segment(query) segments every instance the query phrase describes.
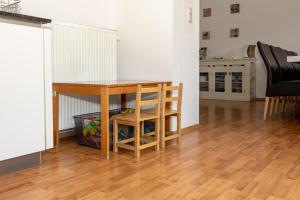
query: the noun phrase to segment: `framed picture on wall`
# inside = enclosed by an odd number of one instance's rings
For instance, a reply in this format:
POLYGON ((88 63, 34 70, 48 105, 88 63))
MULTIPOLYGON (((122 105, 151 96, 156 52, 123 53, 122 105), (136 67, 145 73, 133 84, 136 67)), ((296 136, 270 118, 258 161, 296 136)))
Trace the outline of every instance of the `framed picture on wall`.
POLYGON ((230 38, 238 38, 239 36, 239 28, 232 28, 234 29, 230 29, 230 38))
POLYGON ((206 8, 204 9, 203 10, 203 17, 211 17, 211 8, 206 8))
POLYGON ((231 14, 240 13, 240 4, 232 4, 231 7, 231 14))
POLYGON ((203 31, 202 34, 202 40, 210 40, 210 31, 203 31))

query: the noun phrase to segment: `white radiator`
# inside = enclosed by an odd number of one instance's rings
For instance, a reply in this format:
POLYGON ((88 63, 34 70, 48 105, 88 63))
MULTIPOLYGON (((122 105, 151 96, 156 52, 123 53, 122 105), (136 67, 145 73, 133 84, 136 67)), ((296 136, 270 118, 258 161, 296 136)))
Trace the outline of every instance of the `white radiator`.
MULTIPOLYGON (((117 76, 116 66, 117 54, 116 44, 117 42, 117 32, 115 31, 84 26, 55 22, 52 24, 53 32, 53 38, 52 43, 53 50, 52 54, 53 62, 53 82, 84 81, 116 80, 117 76)), ((100 98, 96 96, 80 95, 60 95, 60 108, 59 117, 60 130, 68 129, 74 127, 74 124, 72 116, 87 113, 98 112, 100 108, 99 104, 100 98)), ((111 109, 117 108, 119 100, 117 97, 111 97, 111 109)))

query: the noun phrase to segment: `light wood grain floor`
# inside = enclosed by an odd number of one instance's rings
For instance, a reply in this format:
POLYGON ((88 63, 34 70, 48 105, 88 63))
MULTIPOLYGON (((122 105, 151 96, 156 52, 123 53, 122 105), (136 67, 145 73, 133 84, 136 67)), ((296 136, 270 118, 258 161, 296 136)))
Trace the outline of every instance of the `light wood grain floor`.
POLYGON ((62 142, 59 149, 48 152, 43 155, 43 163, 40 167, 36 167, 0 177, 0 200, 16 199, 25 200, 63 199, 102 200, 118 199, 123 200, 146 200, 150 199, 165 200, 199 199, 208 200, 300 200, 300 117, 290 114, 266 121, 262 121, 263 102, 245 103, 239 102, 203 101, 201 105, 201 128, 196 131, 183 135, 180 148, 174 143, 170 143, 164 151, 149 151, 143 152, 141 158, 137 159, 132 156, 132 152, 123 151, 119 154, 112 154, 112 160, 103 160, 98 156, 99 151, 77 145, 73 140, 68 139, 62 142))

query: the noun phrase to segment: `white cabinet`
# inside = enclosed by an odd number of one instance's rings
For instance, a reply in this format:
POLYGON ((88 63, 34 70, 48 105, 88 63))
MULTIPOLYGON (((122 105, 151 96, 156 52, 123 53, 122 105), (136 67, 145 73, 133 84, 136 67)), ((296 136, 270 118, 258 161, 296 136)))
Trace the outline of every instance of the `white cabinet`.
MULTIPOLYGON (((0 51, 0 87, 1 91, 0 106, 0 123, 1 127, 0 138, 0 161, 35 153, 45 150, 46 146, 46 140, 45 133, 47 132, 46 124, 49 117, 44 116, 51 116, 51 109, 44 104, 51 105, 51 92, 49 88, 51 81, 51 74, 48 76, 51 65, 46 64, 45 55, 49 54, 44 45, 46 36, 45 33, 46 31, 41 28, 26 26, 4 23, 0 23, 0 30, 1 34, 0 41, 1 46, 0 51), (47 76, 44 72, 48 72, 47 76)), ((51 48, 48 40, 48 49, 51 48)), ((51 143, 47 146, 51 147, 51 143)))
POLYGON ((217 99, 226 100, 249 101, 255 98, 255 59, 237 59, 233 60, 206 60, 200 61, 200 99, 217 99))

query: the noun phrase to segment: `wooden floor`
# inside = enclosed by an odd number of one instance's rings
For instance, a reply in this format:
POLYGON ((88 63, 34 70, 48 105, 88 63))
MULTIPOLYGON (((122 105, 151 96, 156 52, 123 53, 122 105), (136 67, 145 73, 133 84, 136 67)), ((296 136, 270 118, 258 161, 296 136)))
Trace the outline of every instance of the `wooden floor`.
POLYGON ((0 200, 16 199, 25 200, 64 199, 107 200, 111 199, 132 200, 145 200, 149 199, 166 200, 198 199, 209 200, 282 200, 286 199, 293 200, 300 200, 300 117, 293 115, 280 116, 267 121, 262 121, 263 102, 245 103, 239 102, 201 101, 201 128, 197 131, 191 132, 182 136, 182 143, 179 148, 175 143, 170 143, 164 151, 155 152, 151 150, 143 152, 140 159, 134 158, 132 152, 123 151, 118 154, 112 154, 112 160, 102 160, 99 156, 99 151, 77 145, 73 140, 66 140, 61 143, 60 149, 48 152, 43 155, 44 160, 41 166, 28 169, 0 177, 0 200))

